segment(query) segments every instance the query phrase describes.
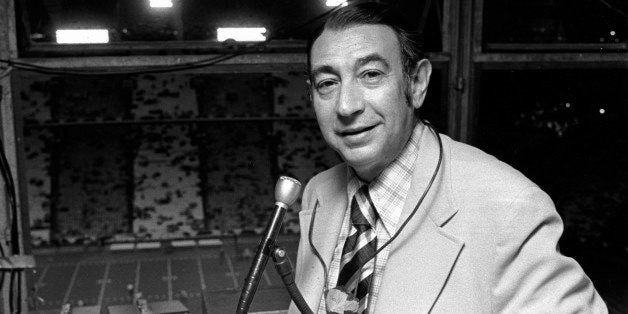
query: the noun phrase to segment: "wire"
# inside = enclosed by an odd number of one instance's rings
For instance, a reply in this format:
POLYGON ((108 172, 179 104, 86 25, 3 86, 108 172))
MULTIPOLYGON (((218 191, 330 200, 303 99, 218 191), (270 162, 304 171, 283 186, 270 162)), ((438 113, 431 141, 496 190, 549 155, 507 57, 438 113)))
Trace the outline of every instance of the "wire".
POLYGON ((614 7, 606 1, 604 0, 596 0, 611 10, 623 16, 624 17, 628 18, 628 15, 622 11, 614 7))
POLYGON ((9 309, 11 314, 16 313, 14 307, 15 306, 14 301, 14 287, 15 279, 14 274, 16 273, 12 270, 10 271, 9 290, 9 309))
POLYGON ((22 313, 22 308, 21 310, 22 302, 22 274, 19 270, 18 272, 16 272, 17 279, 17 283, 16 287, 17 291, 17 297, 16 299, 17 309, 16 313, 22 313))
MULTIPOLYGON (((357 269, 361 269, 366 264, 398 237, 401 232, 413 217, 423 202, 423 201, 430 190, 440 170, 443 158, 443 147, 441 137, 430 122, 423 120, 425 124, 436 137, 439 145, 439 154, 438 161, 431 178, 428 184, 419 200, 413 210, 397 230, 393 236, 384 244, 378 248, 372 256, 358 265, 357 269)), ((322 265, 324 270, 325 282, 324 292, 326 294, 328 282, 327 266, 312 243, 312 234, 316 210, 318 206, 318 201, 314 207, 312 216, 310 220, 310 226, 308 234, 308 240, 311 248, 322 265)))
POLYGON ((18 69, 45 74, 56 75, 92 76, 97 75, 128 75, 139 74, 162 73, 180 71, 210 66, 237 56, 243 54, 243 52, 226 55, 221 55, 201 60, 182 64, 165 66, 153 69, 143 70, 111 71, 105 70, 101 71, 87 70, 76 70, 62 69, 42 66, 21 62, 11 61, 13 60, 0 59, 0 62, 6 63, 11 66, 18 69))
MULTIPOLYGON (((338 10, 338 9, 342 7, 342 4, 339 4, 339 5, 315 17, 295 27, 289 28, 294 32, 314 22, 327 16, 333 12, 338 10)), ((277 33, 281 35, 281 31, 278 30, 277 33)), ((286 28, 288 27, 283 27, 286 28)))
MULTIPOLYGON (((7 238, 7 231, 10 227, 11 226, 7 224, 7 226, 2 230, 0 236, 0 240, 4 243, 0 243, 0 257, 2 257, 6 256, 6 254, 4 248, 5 242, 4 244, 5 239, 7 238)), ((6 185, 8 185, 7 180, 5 176, 5 171, 4 167, 0 162, 0 170, 2 173, 3 179, 6 185)), ((8 220, 9 221, 11 220, 12 214, 10 211, 7 214, 9 215, 8 220)), ((8 193, 7 195, 9 199, 11 198, 8 193)))
POLYGON ((2 173, 3 178, 5 182, 5 188, 7 195, 9 199, 11 227, 12 254, 19 254, 19 238, 18 229, 16 196, 15 189, 15 185, 5 153, 4 146, 2 141, 0 138, 0 170, 2 173))
MULTIPOLYGON (((5 183, 5 187, 6 193, 9 199, 9 203, 10 211, 9 210, 11 229, 11 248, 12 254, 16 255, 20 253, 19 242, 18 214, 17 209, 15 187, 8 162, 6 157, 3 143, 0 138, 0 170, 5 183)), ((19 272, 10 270, 9 296, 10 312, 13 313, 21 313, 21 276, 19 272), (17 292, 16 297, 14 297, 14 289, 17 289, 17 292), (16 287, 16 283, 15 276, 17 276, 17 288, 16 287), (18 305, 14 306, 14 301, 18 305)), ((6 256, 1 244, 0 243, 1 255, 6 256)), ((4 273, 0 282, 2 285, 4 281, 4 273)), ((6 231, 3 231, 2 239, 4 240, 6 231)))
POLYGON ((422 205, 423 201, 430 190, 439 172, 443 158, 443 147, 441 137, 432 125, 432 124, 425 120, 423 121, 425 124, 436 137, 438 141, 439 147, 439 155, 437 164, 430 180, 427 186, 418 202, 413 210, 407 218, 402 224, 393 236, 372 255, 369 259, 364 261, 357 269, 360 269, 380 252, 389 245, 392 241, 398 237, 401 232, 409 222, 416 213, 420 206, 422 205))
POLYGON ((5 68, 1 74, 0 72, 0 79, 2 79, 7 76, 10 75, 13 70, 13 67, 9 66, 10 67, 5 68))
POLYGON ((327 266, 325 262, 314 245, 312 239, 313 228, 317 209, 319 205, 318 199, 314 207, 310 224, 308 232, 308 241, 311 249, 323 267, 325 285, 324 283, 324 292, 326 295, 328 288, 328 273, 327 266))
MULTIPOLYGON (((11 223, 6 226, 2 232, 2 240, 7 238, 6 234, 10 232, 11 236, 10 235, 11 241, 14 242, 13 231, 15 224, 15 216, 14 203, 15 197, 13 191, 12 184, 12 180, 8 171, 10 171, 6 166, 4 162, 4 149, 0 140, 0 148, 2 151, 0 154, 2 159, 0 162, 0 171, 2 172, 2 176, 5 183, 5 192, 6 192, 9 204, 8 219, 11 223)), ((4 257, 6 254, 4 248, 0 246, 0 252, 4 257)), ((13 242, 11 247, 14 247, 13 242)))
POLYGON ((1 290, 4 286, 5 274, 7 272, 1 271, 0 272, 0 292, 1 290))

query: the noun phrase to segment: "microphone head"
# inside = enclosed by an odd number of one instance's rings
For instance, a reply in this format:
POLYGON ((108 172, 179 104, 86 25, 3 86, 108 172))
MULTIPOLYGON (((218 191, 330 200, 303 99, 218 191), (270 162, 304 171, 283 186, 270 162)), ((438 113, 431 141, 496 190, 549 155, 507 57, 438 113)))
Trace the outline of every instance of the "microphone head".
POLYGON ((285 176, 281 176, 278 180, 276 184, 275 191, 275 200, 288 206, 291 206, 297 199, 300 193, 301 187, 301 183, 297 180, 293 178, 285 176))

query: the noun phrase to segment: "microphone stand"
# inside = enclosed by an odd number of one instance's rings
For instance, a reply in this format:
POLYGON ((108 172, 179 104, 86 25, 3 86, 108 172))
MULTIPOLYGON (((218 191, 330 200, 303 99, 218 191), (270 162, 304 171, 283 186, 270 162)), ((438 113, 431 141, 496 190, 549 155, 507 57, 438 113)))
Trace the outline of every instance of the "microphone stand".
POLYGON ((304 314, 313 314, 312 310, 309 307, 299 290, 294 281, 293 269, 288 256, 285 250, 281 246, 276 246, 273 251, 272 257, 274 261, 275 267, 283 282, 292 300, 295 304, 299 311, 304 314))
POLYGON ((264 236, 258 245, 258 249, 244 284, 241 294, 236 313, 247 313, 262 276, 262 274, 265 269, 271 249, 274 247, 274 240, 281 226, 286 209, 286 207, 277 204, 273 218, 269 222, 264 233, 264 236))
MULTIPOLYGON (((275 211, 264 232, 252 264, 243 286, 241 294, 236 311, 237 314, 247 313, 267 263, 269 257, 272 253, 274 260, 276 254, 279 261, 279 266, 276 266, 282 278, 288 289, 291 296, 295 295, 295 304, 305 305, 308 310, 307 305, 300 294, 296 288, 292 274, 292 267, 287 259, 287 255, 283 249, 277 250, 275 247, 275 240, 281 227, 285 213, 288 207, 296 201, 300 192, 301 184, 295 179, 283 176, 278 179, 275 189, 275 211)), ((312 313, 311 311, 304 311, 304 313, 312 313)))

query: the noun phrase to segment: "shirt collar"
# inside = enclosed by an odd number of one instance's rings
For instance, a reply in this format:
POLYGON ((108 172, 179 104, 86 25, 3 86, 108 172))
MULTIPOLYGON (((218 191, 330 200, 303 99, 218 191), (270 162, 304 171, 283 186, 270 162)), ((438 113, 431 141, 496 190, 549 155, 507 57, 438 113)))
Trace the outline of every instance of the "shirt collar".
POLYGON ((394 233, 406 199, 411 182, 415 161, 419 148, 419 140, 424 129, 422 123, 417 123, 410 138, 396 159, 391 163, 373 180, 369 183, 360 180, 352 168, 348 167, 347 195, 349 200, 351 200, 359 188, 365 184, 369 184, 369 193, 379 217, 390 236, 394 233))

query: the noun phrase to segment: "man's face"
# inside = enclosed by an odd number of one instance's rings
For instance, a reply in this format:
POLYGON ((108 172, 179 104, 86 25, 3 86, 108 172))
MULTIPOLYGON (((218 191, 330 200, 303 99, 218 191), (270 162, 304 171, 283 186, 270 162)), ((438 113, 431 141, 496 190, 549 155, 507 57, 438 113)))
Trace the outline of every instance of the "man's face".
POLYGON ((408 84, 404 78, 400 46, 396 34, 390 27, 383 25, 358 25, 340 30, 325 30, 315 41, 311 50, 311 85, 313 105, 320 128, 325 139, 332 148, 337 151, 362 179, 370 181, 382 171, 400 153, 411 134, 415 124, 414 107, 407 102, 408 84))

